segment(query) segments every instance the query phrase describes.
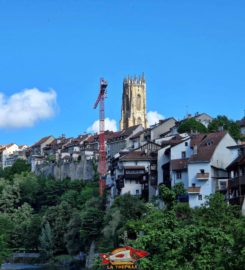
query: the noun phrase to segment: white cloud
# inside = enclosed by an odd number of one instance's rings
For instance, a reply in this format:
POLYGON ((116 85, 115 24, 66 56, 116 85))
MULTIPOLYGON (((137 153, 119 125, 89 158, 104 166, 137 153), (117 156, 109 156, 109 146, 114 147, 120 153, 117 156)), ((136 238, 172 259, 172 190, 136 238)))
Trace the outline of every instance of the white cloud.
POLYGON ((148 125, 150 126, 155 124, 159 122, 159 120, 164 119, 165 117, 156 111, 149 111, 147 114, 148 125))
POLYGON ((17 128, 30 127, 37 123, 38 121, 43 119, 47 119, 51 117, 55 114, 56 98, 56 92, 53 90, 46 92, 41 91, 35 87, 31 89, 26 89, 20 92, 14 94, 8 97, 0 92, 0 128, 17 128))
MULTIPOLYGON (((117 131, 117 125, 116 120, 107 118, 105 118, 105 130, 106 130, 115 131, 113 132, 117 131)), ((99 133, 99 120, 95 121, 87 130, 87 132, 95 133, 99 133)))

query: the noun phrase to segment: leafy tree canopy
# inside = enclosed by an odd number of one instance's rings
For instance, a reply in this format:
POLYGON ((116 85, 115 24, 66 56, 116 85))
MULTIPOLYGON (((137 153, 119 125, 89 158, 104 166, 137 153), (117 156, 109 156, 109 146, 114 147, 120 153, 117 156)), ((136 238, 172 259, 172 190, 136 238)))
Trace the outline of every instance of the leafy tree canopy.
POLYGON ((207 133, 207 129, 203 124, 199 122, 194 118, 191 118, 184 120, 180 125, 177 132, 182 133, 188 132, 187 133, 193 132, 206 133, 207 133))
POLYGON ((223 115, 218 115, 217 117, 212 120, 208 127, 209 132, 214 132, 218 131, 222 128, 224 130, 229 132, 232 137, 236 140, 242 139, 241 138, 240 126, 234 121, 228 118, 227 116, 223 115))

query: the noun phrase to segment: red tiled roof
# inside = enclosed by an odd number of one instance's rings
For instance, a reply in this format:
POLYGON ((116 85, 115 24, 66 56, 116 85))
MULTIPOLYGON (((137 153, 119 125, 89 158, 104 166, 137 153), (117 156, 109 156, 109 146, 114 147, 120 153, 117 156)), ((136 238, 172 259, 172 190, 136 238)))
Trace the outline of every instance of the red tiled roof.
POLYGON ((190 146, 193 147, 196 145, 200 144, 200 143, 206 136, 206 134, 192 134, 190 135, 191 141, 190 146))
POLYGON ((44 137, 37 142, 33 145, 30 147, 34 147, 39 146, 51 137, 51 135, 49 136, 44 137))
POLYGON ((119 159, 123 161, 128 161, 132 160, 136 161, 141 160, 155 160, 156 158, 156 156, 152 156, 149 154, 144 153, 146 152, 138 151, 133 151, 131 152, 130 152, 120 157, 119 159))
POLYGON ((139 127, 139 125, 135 125, 137 126, 133 126, 128 128, 121 131, 115 132, 113 136, 109 139, 108 138, 108 142, 111 142, 118 139, 122 138, 126 138, 130 136, 133 132, 135 129, 139 127))
POLYGON ((197 147, 197 154, 192 155, 189 160, 189 162, 202 161, 210 161, 215 150, 218 145, 223 138, 227 133, 222 131, 222 132, 211 133, 206 136, 197 147))

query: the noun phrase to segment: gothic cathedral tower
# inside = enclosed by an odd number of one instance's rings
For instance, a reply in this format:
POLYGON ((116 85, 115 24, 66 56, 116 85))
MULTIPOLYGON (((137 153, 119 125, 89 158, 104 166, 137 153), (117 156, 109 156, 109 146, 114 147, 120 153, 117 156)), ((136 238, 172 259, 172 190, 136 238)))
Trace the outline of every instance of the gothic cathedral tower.
POLYGON ((122 107, 121 114, 120 129, 122 130, 132 126, 140 124, 145 128, 147 128, 146 107, 146 84, 144 76, 142 73, 142 77, 137 78, 137 77, 132 78, 128 76, 128 78, 124 80, 123 84, 122 107))

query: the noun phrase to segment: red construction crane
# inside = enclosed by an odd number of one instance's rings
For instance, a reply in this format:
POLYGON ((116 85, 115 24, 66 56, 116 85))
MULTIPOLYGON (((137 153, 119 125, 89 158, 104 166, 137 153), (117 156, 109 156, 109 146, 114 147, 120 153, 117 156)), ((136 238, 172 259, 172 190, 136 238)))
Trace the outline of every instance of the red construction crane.
POLYGON ((100 119, 99 138, 99 171, 100 179, 99 183, 100 195, 103 196, 106 185, 106 158, 105 143, 104 124, 104 118, 105 114, 104 109, 104 100, 106 96, 107 81, 106 81, 102 78, 101 77, 100 84, 100 88, 99 95, 94 105, 94 109, 96 109, 99 103, 100 107, 100 119))

